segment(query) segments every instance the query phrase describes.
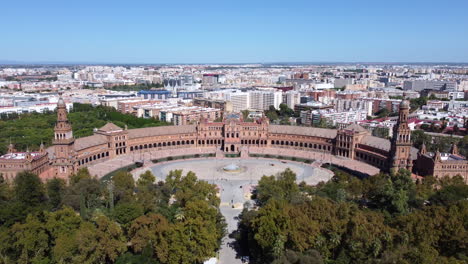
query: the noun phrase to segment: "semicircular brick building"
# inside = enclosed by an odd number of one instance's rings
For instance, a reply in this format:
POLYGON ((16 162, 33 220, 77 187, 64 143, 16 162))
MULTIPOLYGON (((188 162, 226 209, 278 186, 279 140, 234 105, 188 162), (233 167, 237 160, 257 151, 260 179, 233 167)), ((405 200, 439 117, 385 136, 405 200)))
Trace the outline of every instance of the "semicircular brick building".
MULTIPOLYGON (((426 166, 442 168, 441 162, 453 169, 447 171, 447 176, 461 175, 467 180, 468 163, 461 155, 452 166, 449 159, 442 159, 437 155, 429 162, 430 155, 418 153, 417 149, 411 147, 411 136, 407 121, 410 105, 404 100, 400 106, 400 115, 391 140, 375 137, 359 125, 353 124, 341 130, 307 127, 271 125, 266 117, 250 122, 245 122, 238 115, 229 115, 221 122, 208 122, 203 119, 195 125, 167 126, 132 129, 122 128, 110 123, 94 131, 94 135, 75 139, 68 119, 64 101, 59 99, 53 146, 48 149, 52 174, 47 177, 56 177, 67 178, 81 167, 91 166, 123 156, 131 158, 148 152, 157 153, 158 157, 163 157, 202 154, 213 154, 222 155, 226 153, 239 154, 244 157, 250 154, 265 154, 304 158, 317 153, 329 156, 333 155, 335 159, 354 160, 361 164, 366 163, 384 171, 397 170, 403 168, 416 171, 433 173, 438 170, 426 170, 420 169, 426 166)), ((363 169, 357 164, 353 169, 359 171, 363 169)), ((2 160, 0 156, 0 173, 2 160)))

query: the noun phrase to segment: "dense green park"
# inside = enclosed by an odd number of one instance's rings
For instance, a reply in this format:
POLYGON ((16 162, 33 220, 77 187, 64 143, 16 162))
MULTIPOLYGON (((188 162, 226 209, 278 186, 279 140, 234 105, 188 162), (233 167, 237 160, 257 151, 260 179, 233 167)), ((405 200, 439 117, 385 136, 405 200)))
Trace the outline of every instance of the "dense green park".
MULTIPOLYGON (((53 136, 53 131, 56 120, 56 113, 52 112, 42 114, 38 113, 30 113, 18 115, 8 115, 4 114, 0 116, 0 154, 6 153, 10 139, 18 150, 37 150, 42 141, 47 146, 51 144, 53 136)), ((153 119, 138 118, 129 114, 123 114, 110 107, 99 106, 93 107, 92 105, 75 103, 69 115, 69 119, 72 123, 73 131, 75 137, 82 137, 92 135, 94 128, 99 128, 103 126, 108 122, 112 122, 121 127, 127 125, 129 129, 134 128, 150 127, 154 126, 169 125, 168 123, 163 122, 153 119)))
POLYGON ((157 182, 155 178, 149 171, 145 173, 135 182, 131 174, 124 171, 117 173, 112 179, 112 184, 102 182, 90 176, 86 167, 71 177, 68 185, 62 179, 53 179, 44 184, 36 175, 26 172, 19 174, 11 185, 0 179, 0 263, 38 264, 43 263, 123 263, 168 263, 172 264, 189 263, 201 263, 210 257, 214 257, 220 246, 220 242, 225 233, 225 221, 218 209, 220 201, 216 194, 216 187, 204 181, 198 180, 195 174, 190 172, 185 175, 180 171, 171 171, 164 182, 157 182))
MULTIPOLYGON (((253 194, 254 206, 248 206, 241 212, 238 230, 232 234, 240 244, 240 254, 251 256, 250 263, 312 264, 373 263, 377 264, 444 263, 462 264, 468 261, 466 240, 468 236, 468 187, 461 177, 437 180, 431 177, 414 182, 406 170, 388 174, 380 174, 362 179, 333 168, 335 175, 330 181, 313 186, 296 183, 296 175, 288 169, 277 175, 263 176, 253 194)), ((199 180, 193 172, 171 171, 163 183, 147 170, 136 182, 130 173, 121 171, 112 176, 112 181, 98 181, 84 167, 66 183, 60 179, 52 179, 44 183, 34 174, 27 172, 20 173, 12 183, 5 182, 0 175, 0 263, 133 263, 200 263, 216 254, 226 230, 225 221, 219 210, 220 201, 215 185, 199 180)))
POLYGON ((260 181, 255 194, 259 208, 255 210, 243 210, 238 232, 234 235, 240 243, 244 255, 251 255, 251 263, 312 264, 327 263, 331 264, 362 263, 388 264, 395 263, 407 264, 418 263, 468 263, 467 245, 468 229, 468 187, 460 177, 438 181, 429 176, 419 183, 413 182, 408 171, 404 170, 391 174, 380 174, 361 180, 342 171, 335 171, 335 175, 329 182, 311 186, 295 183, 296 175, 289 169, 275 176, 264 176, 260 181))

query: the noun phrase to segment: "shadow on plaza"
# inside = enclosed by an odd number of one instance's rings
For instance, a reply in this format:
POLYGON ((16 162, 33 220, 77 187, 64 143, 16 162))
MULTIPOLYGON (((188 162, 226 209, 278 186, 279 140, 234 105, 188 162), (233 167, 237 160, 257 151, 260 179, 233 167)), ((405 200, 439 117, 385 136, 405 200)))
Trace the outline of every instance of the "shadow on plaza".
POLYGON ((241 259, 244 263, 244 258, 247 256, 249 256, 249 253, 247 249, 241 245, 240 240, 239 242, 240 235, 238 230, 235 230, 229 234, 228 237, 232 239, 231 241, 227 243, 227 247, 228 246, 233 249, 236 253, 236 259, 241 259))

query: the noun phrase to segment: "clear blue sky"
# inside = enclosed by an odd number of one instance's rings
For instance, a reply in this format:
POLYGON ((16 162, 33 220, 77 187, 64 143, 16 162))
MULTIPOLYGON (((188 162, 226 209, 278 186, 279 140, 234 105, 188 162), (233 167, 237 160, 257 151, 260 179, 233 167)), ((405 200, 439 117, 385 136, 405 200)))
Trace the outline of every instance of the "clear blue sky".
POLYGON ((468 62, 468 0, 448 0, 442 1, 424 0, 356 0, 336 1, 294 0, 284 1, 237 0, 199 1, 155 0, 141 1, 137 0, 117 1, 90 0, 70 1, 26 1, 2 1, 0 8, 0 61, 57 62, 145 63, 278 62, 468 62))

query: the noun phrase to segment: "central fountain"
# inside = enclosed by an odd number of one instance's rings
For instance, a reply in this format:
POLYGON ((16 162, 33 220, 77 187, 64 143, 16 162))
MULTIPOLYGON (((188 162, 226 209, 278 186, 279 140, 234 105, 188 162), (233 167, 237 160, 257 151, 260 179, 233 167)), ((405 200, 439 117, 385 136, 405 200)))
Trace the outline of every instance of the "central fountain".
POLYGON ((223 167, 223 171, 232 173, 239 172, 241 171, 241 167, 238 166, 238 165, 231 163, 233 164, 226 165, 228 166, 223 167))

